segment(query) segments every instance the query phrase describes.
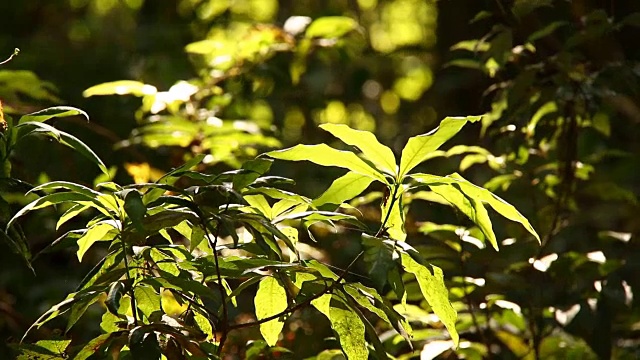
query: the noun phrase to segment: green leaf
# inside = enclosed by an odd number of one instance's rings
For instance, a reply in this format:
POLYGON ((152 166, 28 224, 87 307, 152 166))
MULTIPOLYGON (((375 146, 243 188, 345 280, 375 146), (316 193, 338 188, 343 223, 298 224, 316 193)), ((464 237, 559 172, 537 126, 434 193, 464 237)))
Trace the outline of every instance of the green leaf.
POLYGON ((60 229, 60 228, 63 224, 77 216, 84 211, 90 208, 92 206, 80 204, 75 204, 62 214, 58 220, 56 224, 56 230, 60 229))
POLYGON ((404 241, 406 237, 403 203, 404 185, 398 185, 400 187, 395 195, 395 198, 388 198, 382 207, 381 220, 385 229, 390 237, 395 240, 404 241))
POLYGON ((365 327, 362 321, 356 312, 348 307, 349 306, 333 297, 330 310, 330 321, 333 329, 337 334, 343 351, 349 360, 367 360, 369 353, 365 337, 365 327))
POLYGON ((70 340, 41 340, 34 344, 26 344, 20 346, 20 356, 17 357, 18 360, 58 360, 58 359, 62 360, 67 358, 66 353, 66 349, 72 341, 70 340))
POLYGON ((87 97, 99 95, 124 95, 129 94, 137 96, 151 95, 157 93, 157 89, 153 86, 144 84, 140 82, 127 80, 122 80, 120 81, 108 82, 90 87, 83 92, 83 96, 87 97))
POLYGON ((135 228, 139 231, 143 231, 144 227, 143 222, 147 209, 147 208, 143 202, 141 193, 138 190, 132 189, 127 191, 124 201, 124 209, 131 221, 135 228))
POLYGON ((435 313, 446 327, 449 332, 452 339, 457 347, 459 340, 459 336, 456 330, 455 326, 457 314, 449 301, 447 288, 444 283, 444 279, 442 270, 435 266, 431 266, 433 273, 425 266, 415 261, 409 254, 402 252, 401 257, 402 265, 407 272, 414 274, 418 282, 421 292, 435 313))
POLYGON ((258 211, 268 219, 272 219, 272 213, 271 208, 264 196, 260 195, 245 195, 244 198, 247 203, 258 211))
POLYGON ((76 303, 72 305, 67 324, 65 331, 67 333, 92 304, 93 304, 99 300, 103 293, 101 292, 96 292, 93 296, 84 298, 76 303))
MULTIPOLYGON (((269 276, 260 281, 254 300, 256 315, 257 319, 261 320, 277 314, 287 309, 287 296, 285 288, 274 278, 269 276)), ((269 346, 274 346, 277 342, 279 336, 285 323, 279 319, 274 319, 260 324, 260 332, 269 346)))
POLYGON ((439 195, 457 208, 479 227, 496 251, 499 251, 496 237, 493 231, 490 217, 483 204, 472 197, 467 196, 460 188, 457 184, 434 184, 429 186, 433 192, 439 195))
POLYGON ((60 143, 71 148, 97 165, 104 174, 109 175, 109 170, 99 157, 95 153, 93 150, 76 137, 72 135, 54 128, 48 124, 30 121, 22 123, 17 126, 33 126, 37 128, 35 133, 48 135, 48 136, 53 138, 60 143))
POLYGON ((480 120, 482 116, 470 116, 466 117, 448 117, 442 120, 439 127, 428 133, 410 138, 407 143, 402 152, 399 175, 400 180, 410 171, 429 157, 432 152, 436 150, 445 142, 458 133, 465 124, 469 121, 474 122, 480 120))
POLYGON ((84 116, 88 121, 89 119, 88 114, 82 110, 73 107, 65 106, 58 106, 56 107, 52 107, 45 109, 29 114, 22 116, 18 122, 19 125, 25 122, 45 122, 53 118, 67 117, 72 116, 80 115, 84 116))
POLYGON ((236 190, 240 190, 244 188, 252 183, 257 179, 268 171, 272 163, 272 160, 258 158, 253 160, 243 163, 242 168, 238 174, 233 177, 233 188, 236 190))
POLYGON ((86 344, 75 356, 72 360, 86 360, 91 356, 97 353, 98 348, 99 349, 113 337, 114 333, 108 333, 106 334, 102 334, 86 343, 86 344))
POLYGON ((62 203, 80 201, 91 201, 92 199, 83 194, 70 192, 63 192, 59 193, 49 194, 42 197, 33 201, 18 211, 8 223, 6 228, 8 229, 13 222, 18 218, 22 216, 26 213, 30 211, 39 209, 58 204, 62 203))
POLYGON ((77 241, 79 248, 77 252, 77 256, 80 263, 84 255, 93 244, 98 241, 108 241, 113 239, 116 234, 113 230, 117 230, 112 223, 106 222, 102 222, 95 225, 88 229, 86 233, 77 241), (112 232, 112 234, 108 233, 112 232))
POLYGON ((120 281, 115 281, 117 282, 112 283, 107 294, 107 297, 105 301, 105 305, 110 312, 115 315, 119 315, 118 310, 120 307, 120 301, 125 292, 126 288, 124 282, 120 281))
POLYGON ((352 129, 348 126, 343 124, 324 124, 319 127, 333 135, 349 145, 356 146, 363 154, 371 162, 380 170, 388 174, 393 176, 397 175, 397 166, 394 154, 390 148, 381 144, 371 132, 352 129))
POLYGON ((30 190, 28 193, 33 193, 33 192, 54 190, 63 189, 82 194, 90 198, 97 198, 103 194, 99 192, 80 184, 64 181, 53 181, 46 183, 42 184, 30 190))
POLYGON ((315 20, 307 27, 305 35, 309 38, 339 38, 358 28, 358 23, 352 18, 340 16, 329 16, 327 17, 322 17, 315 20))
POLYGON ((136 303, 136 305, 148 319, 153 312, 161 310, 160 296, 151 286, 140 284, 134 288, 134 292, 136 303))
POLYGON ((322 166, 332 166, 344 168, 387 184, 387 181, 383 175, 361 159, 353 152, 336 150, 324 144, 316 145, 297 145, 287 149, 268 152, 266 155, 276 159, 295 161, 301 161, 306 160, 322 166))
POLYGON ((311 202, 315 207, 326 204, 340 204, 357 196, 363 192, 374 180, 370 177, 353 172, 349 172, 341 177, 333 181, 329 188, 319 197, 311 202))
POLYGON ((419 182, 430 186, 440 184, 457 184, 462 192, 469 197, 477 201, 490 205, 496 211, 504 217, 512 221, 519 223, 540 242, 540 238, 527 219, 514 207, 499 197, 488 190, 470 183, 459 175, 455 173, 446 177, 427 174, 415 174, 410 176, 419 182))

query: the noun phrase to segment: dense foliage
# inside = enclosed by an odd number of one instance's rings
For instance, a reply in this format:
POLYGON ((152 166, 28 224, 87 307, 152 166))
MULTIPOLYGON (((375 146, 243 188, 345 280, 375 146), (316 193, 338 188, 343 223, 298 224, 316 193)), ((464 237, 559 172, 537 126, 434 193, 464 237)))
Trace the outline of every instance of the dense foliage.
POLYGON ((341 358, 511 358, 542 359, 637 358, 636 243, 637 181, 638 55, 632 46, 640 16, 636 5, 609 1, 443 1, 409 0, 328 2, 183 0, 175 2, 84 0, 55 0, 38 10, 26 5, 0 5, 18 44, 0 36, 8 56, 15 45, 23 48, 0 65, 2 192, 0 217, 7 269, 0 278, 0 331, 12 344, 0 350, 26 359, 341 358), (27 29, 19 20, 29 17, 41 21, 27 29), (69 15, 65 20, 50 18, 54 12, 69 15), (49 59, 66 59, 55 69, 49 59), (63 23, 67 33, 50 31, 63 23), (78 107, 60 105, 65 98, 78 107), (39 141, 40 136, 64 146, 39 141))

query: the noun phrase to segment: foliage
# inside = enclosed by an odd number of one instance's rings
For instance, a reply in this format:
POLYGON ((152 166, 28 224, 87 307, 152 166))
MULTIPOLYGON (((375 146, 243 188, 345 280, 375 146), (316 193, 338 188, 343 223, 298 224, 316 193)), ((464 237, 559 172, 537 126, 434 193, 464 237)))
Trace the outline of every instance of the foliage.
POLYGON ((2 225, 9 225, 3 239, 19 256, 6 256, 0 290, 0 334, 18 339, 36 319, 19 348, 23 357, 98 358, 110 352, 133 358, 183 357, 268 358, 339 358, 348 357, 553 359, 560 358, 637 358, 636 262, 637 198, 637 52, 634 47, 639 7, 632 2, 540 1, 469 1, 360 0, 347 2, 186 0, 175 2, 84 0, 53 0, 37 12, 22 4, 0 5, 0 10, 19 43, 0 34, 0 44, 24 50, 0 69, 0 95, 7 121, 3 139, 2 225), (68 146, 54 147, 26 134, 42 135, 68 146), (64 106, 62 98, 87 111, 64 106))

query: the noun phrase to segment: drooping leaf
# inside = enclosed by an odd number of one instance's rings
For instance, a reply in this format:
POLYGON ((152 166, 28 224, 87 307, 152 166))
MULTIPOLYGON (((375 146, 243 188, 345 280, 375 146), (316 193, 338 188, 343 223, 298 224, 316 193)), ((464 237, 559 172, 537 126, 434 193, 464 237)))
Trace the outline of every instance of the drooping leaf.
POLYGON ((98 352, 98 349, 102 348, 106 343, 114 337, 114 333, 108 333, 106 334, 102 334, 93 339, 86 343, 86 344, 75 356, 72 360, 85 360, 98 352))
POLYGON ((119 315, 118 311, 120 307, 120 301, 125 293, 126 287, 123 281, 117 281, 112 283, 107 294, 107 297, 105 301, 105 305, 110 312, 115 315, 119 315))
POLYGON ((439 185, 430 185, 431 190, 449 202, 464 214, 479 227, 496 251, 498 251, 498 246, 496 237, 493 231, 491 220, 483 204, 472 197, 467 196, 460 188, 457 184, 445 184, 439 185))
POLYGON ((156 93, 157 89, 153 86, 144 84, 140 82, 128 80, 121 80, 119 81, 109 82, 93 86, 87 89, 83 93, 83 97, 88 97, 102 95, 123 95, 130 94, 136 96, 152 95, 156 93))
POLYGON ((63 192, 59 193, 49 194, 42 197, 33 201, 25 206, 15 214, 11 220, 7 223, 7 228, 18 218, 22 216, 26 213, 30 211, 39 209, 58 204, 70 202, 81 201, 90 201, 94 199, 80 193, 70 192, 63 192))
MULTIPOLYGON (((283 311, 287 308, 287 295, 285 289, 276 278, 269 276, 260 281, 254 300, 256 315, 257 319, 261 320, 277 314, 283 311)), ((276 343, 284 325, 283 321, 279 319, 274 319, 260 324, 260 332, 269 346, 274 346, 276 343)))
POLYGON ((336 150, 324 144, 317 145, 297 145, 287 149, 268 152, 266 155, 276 159, 294 161, 309 161, 322 166, 331 166, 344 168, 387 184, 387 181, 383 175, 361 159, 353 152, 336 150))
POLYGON ((95 225, 88 229, 86 233, 77 241, 79 248, 77 252, 77 256, 80 263, 84 255, 93 244, 98 241, 105 241, 112 240, 116 234, 114 230, 116 230, 111 222, 102 222, 95 225), (110 234, 108 233, 113 232, 110 234))
POLYGON ((362 152, 364 156, 381 170, 386 173, 393 176, 397 175, 397 167, 395 157, 391 149, 379 142, 374 134, 367 131, 355 130, 344 124, 324 124, 319 127, 327 131, 347 144, 357 147, 362 152))
POLYGON ((364 234, 362 236, 362 243, 365 250, 363 258, 364 262, 368 265, 368 273, 369 277, 374 283, 377 289, 380 290, 386 285, 388 272, 395 266, 392 256, 393 250, 393 244, 388 244, 385 240, 364 234))
POLYGON ((312 202, 314 206, 319 206, 325 204, 340 204, 357 196, 363 192, 374 180, 370 177, 353 172, 349 172, 341 177, 333 181, 329 188, 319 197, 312 202))
POLYGON ((33 126, 37 128, 36 132, 51 137, 60 143, 74 150, 97 165, 104 174, 109 175, 109 171, 106 166, 93 150, 76 137, 65 132, 55 129, 49 125, 44 123, 30 121, 19 124, 22 126, 33 126))
POLYGON ((22 116, 18 122, 20 124, 26 122, 45 122, 53 118, 67 117, 72 116, 80 115, 84 116, 88 121, 89 119, 88 114, 82 110, 73 107, 65 106, 58 106, 45 109, 29 114, 22 116))
POLYGON ((501 215, 510 220, 519 223, 540 242, 540 238, 527 219, 514 207, 499 197, 488 190, 470 183, 459 175, 455 173, 445 177, 427 174, 419 174, 411 175, 411 177, 419 182, 427 185, 436 184, 457 184, 462 192, 469 197, 483 203, 488 204, 501 215))
POLYGON ((233 177, 233 188, 237 190, 241 190, 252 183, 257 179, 268 171, 273 161, 269 159, 258 158, 253 160, 245 162, 242 167, 241 171, 233 177))
POLYGON ((409 273, 414 274, 418 282, 422 294, 440 320, 446 327, 452 339, 457 347, 459 339, 455 326, 457 314, 449 301, 448 295, 448 291, 444 283, 444 279, 442 270, 435 266, 431 266, 431 270, 425 266, 419 263, 408 254, 403 252, 401 256, 402 267, 409 273))
POLYGON ((355 311, 342 301, 333 296, 330 309, 330 320, 332 328, 338 336, 342 349, 348 359, 359 360, 367 360, 369 355, 367 344, 365 338, 365 327, 362 321, 355 311))
POLYGON ((470 116, 466 117, 447 117, 440 123, 439 127, 428 133, 410 138, 407 143, 402 152, 399 174, 399 178, 403 177, 410 171, 430 156, 431 152, 435 151, 445 142, 458 133, 461 129, 468 121, 475 122, 481 119, 481 116, 470 116))

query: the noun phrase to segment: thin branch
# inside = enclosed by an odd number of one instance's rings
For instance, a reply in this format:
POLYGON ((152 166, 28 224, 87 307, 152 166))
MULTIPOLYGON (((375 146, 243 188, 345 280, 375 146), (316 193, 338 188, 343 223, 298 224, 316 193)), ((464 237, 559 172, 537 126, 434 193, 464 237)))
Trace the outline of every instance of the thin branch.
POLYGON ((313 300, 317 299, 323 295, 332 291, 337 287, 346 276, 350 270, 356 262, 365 252, 361 251, 340 275, 331 285, 325 287, 325 289, 308 298, 292 307, 288 308, 281 312, 277 314, 252 322, 237 324, 228 327, 229 331, 242 328, 251 327, 276 319, 287 314, 295 312, 297 310, 309 305, 313 300))
POLYGON ((0 65, 3 65, 11 61, 15 57, 19 54, 20 50, 17 48, 15 48, 13 54, 12 54, 5 60, 1 62, 0 61, 0 65))

